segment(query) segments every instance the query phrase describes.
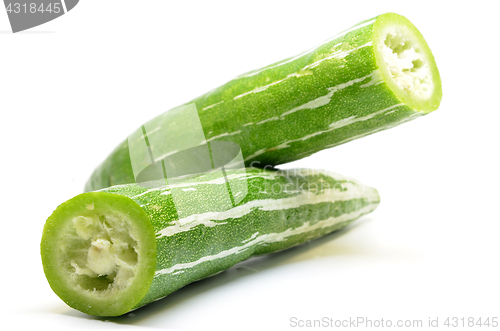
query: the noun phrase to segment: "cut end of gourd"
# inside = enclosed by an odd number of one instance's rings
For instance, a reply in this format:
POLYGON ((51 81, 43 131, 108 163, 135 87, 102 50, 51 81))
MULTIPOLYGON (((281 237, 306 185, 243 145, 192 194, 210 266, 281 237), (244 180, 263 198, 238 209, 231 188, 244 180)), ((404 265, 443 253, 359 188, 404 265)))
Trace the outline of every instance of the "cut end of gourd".
POLYGON ((377 64, 385 81, 399 100, 405 103, 413 109, 426 113, 432 112, 438 108, 442 97, 441 82, 438 70, 432 53, 423 37, 411 22, 402 16, 392 13, 388 13, 378 17, 374 25, 374 47, 377 64))
POLYGON ((67 261, 73 268, 68 274, 76 286, 80 287, 84 291, 92 291, 101 296, 106 296, 127 287, 138 272, 138 258, 140 251, 138 240, 135 236, 137 232, 133 223, 124 215, 109 212, 102 214, 97 214, 85 216, 81 215, 75 216, 68 225, 66 229, 68 243, 62 242, 64 247, 75 247, 66 251, 67 261))
POLYGON ((41 246, 44 271, 53 290, 70 306, 86 313, 98 316, 115 316, 123 314, 133 309, 146 293, 154 277, 156 254, 155 234, 146 213, 132 200, 122 196, 101 192, 92 192, 80 195, 62 204, 48 220, 45 227, 41 246))

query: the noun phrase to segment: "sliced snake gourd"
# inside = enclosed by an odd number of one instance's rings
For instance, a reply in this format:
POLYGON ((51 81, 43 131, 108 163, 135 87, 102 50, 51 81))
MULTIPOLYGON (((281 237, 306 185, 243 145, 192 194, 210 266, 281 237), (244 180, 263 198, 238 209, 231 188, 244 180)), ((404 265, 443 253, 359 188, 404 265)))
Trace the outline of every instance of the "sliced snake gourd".
MULTIPOLYGON (((432 53, 423 37, 410 21, 400 15, 389 13, 362 22, 303 53, 268 66, 239 76, 225 84, 183 105, 194 105, 203 131, 201 137, 192 134, 193 146, 209 141, 230 141, 239 145, 246 165, 262 167, 268 165, 273 166, 303 158, 317 152, 400 124, 431 112, 439 107, 442 94, 440 77, 432 53)), ((124 140, 95 171, 86 186, 86 192, 114 185, 135 182, 129 151, 129 140, 124 140)), ((171 121, 172 127, 160 123, 165 118, 161 115, 142 126, 148 129, 149 138, 159 137, 164 132, 189 132, 193 127, 188 120, 171 121)), ((172 152, 178 149, 170 141, 184 141, 180 139, 159 139, 152 151, 157 162, 165 153, 154 154, 155 150, 166 150, 172 152)))
POLYGON ((340 229, 361 216, 374 210, 379 205, 379 196, 376 190, 366 186, 353 179, 336 174, 302 169, 298 171, 280 171, 249 168, 245 170, 228 170, 223 176, 216 172, 190 177, 186 180, 167 185, 157 182, 152 185, 124 184, 93 192, 83 193, 61 204, 46 221, 41 244, 42 260, 46 276, 54 292, 71 307, 91 315, 104 316, 115 316, 123 314, 166 296, 191 282, 213 275, 253 256, 280 251, 340 229), (235 196, 244 195, 235 205, 235 196))

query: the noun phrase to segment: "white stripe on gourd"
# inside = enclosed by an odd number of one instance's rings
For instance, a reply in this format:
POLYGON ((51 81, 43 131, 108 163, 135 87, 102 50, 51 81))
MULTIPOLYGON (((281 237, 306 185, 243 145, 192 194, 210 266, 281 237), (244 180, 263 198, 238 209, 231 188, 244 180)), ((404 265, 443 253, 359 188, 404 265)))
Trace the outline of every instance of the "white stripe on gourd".
MULTIPOLYGON (((270 199, 252 200, 243 205, 237 206, 226 211, 220 212, 209 212, 201 214, 195 214, 179 220, 171 222, 168 227, 161 230, 156 233, 157 237, 171 236, 181 232, 187 231, 199 225, 203 225, 210 227, 225 224, 225 222, 215 222, 230 219, 240 218, 256 210, 263 211, 285 210, 286 209, 297 208, 301 206, 318 204, 324 202, 348 201, 356 198, 362 192, 358 192, 359 188, 364 189, 363 187, 352 183, 340 183, 341 192, 337 188, 324 190, 322 194, 315 194, 305 190, 300 194, 293 197, 278 199, 270 199)), ((372 201, 378 198, 378 195, 371 194, 362 197, 372 201)))
POLYGON ((272 65, 256 70, 243 74, 235 78, 239 78, 250 77, 270 69, 276 68, 277 67, 294 61, 314 51, 320 47, 332 41, 341 37, 350 32, 354 31, 371 24, 375 22, 376 19, 371 19, 367 21, 356 25, 337 34, 318 45, 287 60, 282 61, 272 65))
MULTIPOLYGON (((270 150, 275 151, 281 149, 290 147, 289 144, 300 141, 304 141, 318 135, 320 135, 354 123, 368 120, 387 111, 400 106, 406 106, 402 102, 362 117, 355 117, 355 116, 340 120, 329 125, 330 128, 326 130, 321 130, 307 135, 303 137, 287 141, 279 145, 268 148, 264 148, 249 156, 244 161, 250 160, 270 150)), ((374 131, 371 131, 354 137, 350 137, 347 141, 348 141, 379 131, 386 129, 387 128, 381 128, 374 131)), ((410 120, 421 115, 420 113, 416 113, 410 120)), ((339 142, 330 146, 335 146, 343 142, 339 142)), ((395 125, 402 123, 404 122, 399 122, 395 125)))
POLYGON ((242 246, 233 247, 227 250, 222 251, 214 255, 205 256, 195 261, 186 263, 177 264, 169 268, 159 270, 155 272, 155 277, 170 273, 180 269, 186 269, 191 268, 201 263, 226 257, 231 255, 240 253, 254 246, 261 244, 268 244, 283 241, 292 236, 314 231, 315 230, 329 227, 339 223, 344 222, 358 218, 363 215, 371 212, 377 207, 378 203, 373 203, 353 212, 341 215, 337 217, 331 217, 325 220, 320 221, 312 225, 307 221, 301 226, 294 229, 287 229, 285 232, 264 234, 249 241, 242 246))
POLYGON ((331 92, 327 94, 290 110, 280 115, 282 117, 289 115, 299 110, 308 109, 314 109, 326 105, 330 102, 332 97, 334 93, 339 91, 343 89, 354 85, 354 84, 362 82, 368 78, 372 78, 370 82, 360 87, 370 86, 369 83, 374 81, 373 85, 380 82, 381 77, 378 69, 370 74, 359 78, 354 79, 327 89, 331 92))

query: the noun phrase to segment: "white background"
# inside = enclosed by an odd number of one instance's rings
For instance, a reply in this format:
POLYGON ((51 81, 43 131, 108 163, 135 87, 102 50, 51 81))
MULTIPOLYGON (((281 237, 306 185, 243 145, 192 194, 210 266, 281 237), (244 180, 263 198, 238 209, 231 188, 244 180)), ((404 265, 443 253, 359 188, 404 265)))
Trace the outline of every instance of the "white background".
POLYGON ((67 15, 23 33, 11 34, 6 12, 0 9, 0 35, 1 189, 2 227, 0 240, 2 256, 0 315, 2 324, 20 329, 119 328, 139 327, 225 329, 290 329, 290 317, 306 320, 324 318, 419 319, 438 318, 441 324, 446 317, 500 317, 499 287, 500 273, 499 159, 499 81, 498 2, 398 1, 285 1, 219 2, 83 0, 67 15), (96 319, 69 308, 51 290, 43 274, 39 248, 44 221, 59 204, 81 192, 92 171, 111 150, 142 123, 221 84, 239 74, 296 54, 361 21, 385 12, 395 12, 406 16, 419 28, 432 49, 442 77, 444 97, 439 111, 395 128, 311 156, 286 167, 321 168, 352 176, 379 190, 382 200, 378 209, 346 230, 281 253, 247 262, 217 276, 189 286, 154 304, 118 319, 96 319))

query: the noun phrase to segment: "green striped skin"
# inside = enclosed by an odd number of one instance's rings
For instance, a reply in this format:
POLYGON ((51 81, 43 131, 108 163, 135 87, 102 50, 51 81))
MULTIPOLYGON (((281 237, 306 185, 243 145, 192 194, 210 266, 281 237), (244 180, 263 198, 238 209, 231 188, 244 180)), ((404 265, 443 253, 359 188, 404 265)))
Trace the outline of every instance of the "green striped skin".
MULTIPOLYGON (((227 140, 237 143, 241 148, 246 165, 262 167, 266 165, 273 166, 300 159, 322 150, 392 127, 430 112, 438 108, 441 98, 441 87, 440 78, 432 54, 425 41, 416 28, 404 17, 394 14, 384 14, 373 19, 362 22, 320 45, 302 54, 240 76, 186 104, 195 104, 207 141, 227 140), (398 26, 410 31, 429 65, 434 88, 432 94, 424 101, 398 88, 389 72, 379 49, 383 45, 382 34, 389 26, 398 26)), ((86 186, 86 192, 114 185, 135 182, 130 159, 127 139, 96 169, 86 186)), ((148 123, 150 128, 155 128, 155 119, 148 123)), ((190 128, 176 128, 181 132, 190 128)))
MULTIPOLYGON (((101 200, 128 199, 130 206, 120 209, 121 213, 128 213, 128 208, 141 208, 149 218, 152 228, 150 235, 156 235, 156 261, 145 257, 147 268, 155 267, 155 272, 141 280, 142 286, 136 297, 128 298, 129 306, 113 310, 106 306, 99 310, 99 305, 94 302, 91 309, 86 308, 85 297, 68 289, 61 290, 56 272, 48 273, 47 277, 54 291, 70 305, 88 314, 106 316, 120 315, 163 297, 194 281, 216 274, 252 256, 280 251, 340 229, 361 216, 374 210, 379 205, 379 195, 375 189, 367 187, 353 179, 335 174, 309 170, 291 171, 285 172, 249 168, 244 171, 227 171, 227 182, 248 183, 247 195, 234 207, 226 209, 213 193, 227 187, 224 178, 214 172, 190 179, 186 182, 164 185, 159 182, 149 188, 133 184, 115 186, 95 192, 84 193, 61 205, 49 219, 57 221, 60 227, 67 219, 66 214, 60 215, 60 210, 75 209, 71 215, 77 215, 81 207, 76 209, 74 199, 88 203, 92 201, 97 207, 101 200), (182 200, 191 203, 183 205, 182 211, 176 209, 172 196, 174 190, 182 200), (142 290, 143 286, 150 286, 146 294, 142 290), (182 212, 182 219, 177 215, 182 212)), ((120 293, 110 296, 120 302, 120 293)), ((53 246, 61 239, 51 237, 53 246)), ((46 253, 44 265, 52 258, 46 253)), ((42 244, 42 253, 48 244, 45 240, 42 244)), ((232 190, 232 195, 239 194, 232 190)))

